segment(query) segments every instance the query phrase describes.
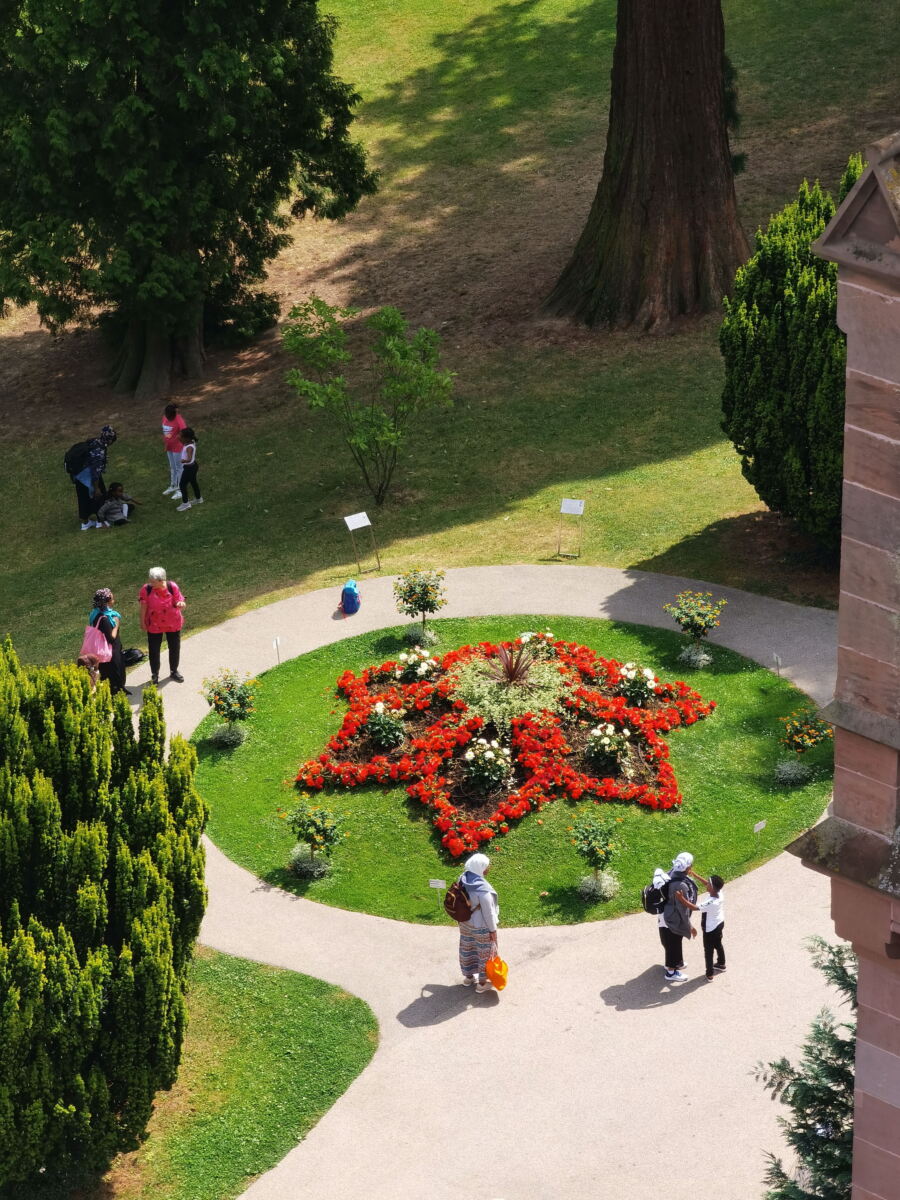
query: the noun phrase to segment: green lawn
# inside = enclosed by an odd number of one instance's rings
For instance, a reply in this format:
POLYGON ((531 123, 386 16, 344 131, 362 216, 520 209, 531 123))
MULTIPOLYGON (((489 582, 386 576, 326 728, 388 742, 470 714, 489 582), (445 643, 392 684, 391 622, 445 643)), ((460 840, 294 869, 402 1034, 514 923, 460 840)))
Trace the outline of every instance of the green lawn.
MULTIPOLYGON (((615 14, 614 0, 459 0, 329 0, 339 22, 336 67, 363 95, 358 130, 382 176, 381 192, 341 225, 300 224, 295 245, 273 266, 272 281, 288 302, 313 289, 367 306, 391 301, 444 333, 446 363, 457 372, 457 405, 413 429, 391 498, 375 518, 386 572, 410 566, 546 560, 553 555, 559 499, 569 494, 586 498, 583 562, 669 571, 814 603, 833 603, 835 583, 768 522, 720 430, 721 370, 714 317, 663 340, 571 332, 535 320, 539 301, 578 233, 601 165, 615 14)), ((213 356, 211 379, 201 387, 183 385, 181 396, 200 435, 201 478, 208 504, 183 515, 159 495, 168 478, 157 434, 159 414, 101 390, 102 350, 94 335, 58 341, 22 327, 21 313, 0 327, 0 354, 24 362, 20 406, 39 416, 22 434, 6 423, 6 556, 0 579, 0 632, 10 629, 25 660, 46 661, 75 654, 92 592, 102 584, 121 594, 128 642, 137 643, 135 594, 149 566, 161 561, 188 592, 190 630, 293 590, 336 585, 355 567, 340 516, 370 504, 340 443, 321 413, 310 414, 289 395, 275 336, 237 356, 213 356), (80 535, 61 458, 68 445, 108 419, 121 430, 108 472, 147 502, 134 527, 80 535), (77 418, 64 409, 66 396, 80 400, 77 418), (95 395, 90 420, 80 395, 95 395), (79 377, 62 393, 70 369, 79 377)), ((749 230, 793 195, 803 174, 819 174, 833 187, 850 152, 892 128, 900 102, 900 29, 891 0, 799 0, 794 5, 728 0, 725 7, 729 53, 737 64, 748 170, 737 182, 743 217, 749 230)))
POLYGON ((139 1151, 122 1157, 94 1192, 83 1193, 82 1200, 227 1200, 242 1193, 256 1176, 275 1165, 306 1134, 369 1062, 377 1043, 377 1023, 364 1002, 316 979, 200 949, 192 969, 188 1026, 181 1069, 173 1092, 160 1095, 147 1142, 139 1151))
MULTIPOLYGON (((634 806, 617 806, 623 849, 615 864, 624 884, 619 898, 607 905, 584 906, 572 890, 584 868, 571 847, 567 830, 577 806, 559 800, 492 843, 493 880, 501 897, 504 925, 553 924, 605 917, 633 910, 655 864, 665 865, 682 848, 694 852, 700 872, 717 872, 730 879, 769 858, 822 813, 830 791, 830 746, 816 753, 817 780, 790 792, 773 787, 770 774, 779 755, 777 718, 794 710, 804 699, 791 685, 741 657, 716 648, 714 667, 699 673, 684 672, 674 661, 683 643, 678 634, 581 618, 541 618, 557 636, 585 643, 608 656, 652 666, 663 679, 682 678, 720 706, 709 719, 669 735, 672 763, 686 800, 680 812, 656 813, 634 806), (761 819, 768 824, 759 835, 752 828, 761 819)), ((415 922, 444 922, 439 894, 427 887, 429 878, 452 878, 458 866, 444 854, 423 810, 407 801, 403 790, 353 789, 331 794, 330 805, 345 817, 349 836, 336 851, 332 877, 303 885, 284 868, 292 838, 275 812, 292 801, 291 779, 301 761, 318 753, 340 723, 343 704, 334 698, 334 681, 345 667, 356 669, 395 655, 402 645, 395 631, 379 631, 323 648, 263 675, 248 742, 234 751, 218 751, 202 741, 207 722, 196 733, 200 758, 198 785, 210 807, 209 835, 229 856, 267 880, 325 903, 415 922)), ((535 625, 532 617, 437 621, 443 651, 465 642, 510 638, 535 625)))

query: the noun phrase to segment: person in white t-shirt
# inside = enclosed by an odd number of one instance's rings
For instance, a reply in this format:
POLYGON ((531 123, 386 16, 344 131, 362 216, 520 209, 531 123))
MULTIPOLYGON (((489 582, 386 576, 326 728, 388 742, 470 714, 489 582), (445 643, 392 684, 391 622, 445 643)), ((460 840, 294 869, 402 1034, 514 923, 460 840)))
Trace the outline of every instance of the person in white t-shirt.
POLYGON ((707 893, 697 902, 700 910, 707 980, 714 980, 715 974, 726 971, 726 961, 722 941, 725 917, 723 892, 724 880, 720 875, 712 874, 707 881, 692 871, 693 877, 706 887, 707 893))

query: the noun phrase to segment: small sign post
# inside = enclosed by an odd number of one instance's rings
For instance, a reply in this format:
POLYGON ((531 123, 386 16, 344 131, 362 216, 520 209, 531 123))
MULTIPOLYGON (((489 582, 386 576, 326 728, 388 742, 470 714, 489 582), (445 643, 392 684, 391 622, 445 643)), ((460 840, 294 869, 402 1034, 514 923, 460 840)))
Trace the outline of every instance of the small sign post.
POLYGON ((585 504, 584 500, 566 498, 561 501, 558 529, 557 548, 557 557, 568 557, 573 558, 580 557, 582 546, 583 516, 585 504), (569 515, 577 518, 578 536, 578 547, 576 552, 562 551, 563 516, 569 515))
POLYGON ((381 570, 380 555, 370 520, 365 512, 361 512, 343 517, 350 535, 360 575, 370 570, 381 570), (355 538, 355 530, 369 528, 372 552, 377 564, 377 568, 362 568, 359 550, 355 538))
POLYGON ((276 653, 277 663, 280 667, 281 663, 280 654, 280 636, 275 636, 273 640, 273 648, 276 653))
POLYGON ((754 825, 753 829, 755 834, 759 834, 766 828, 767 822, 766 820, 761 820, 754 825))
POLYGON ((446 891, 447 885, 445 880, 437 879, 429 879, 429 888, 435 889, 438 893, 439 908, 441 904, 441 893, 446 891))
POLYGON ((776 671, 779 677, 781 676, 781 669, 783 664, 781 657, 777 653, 773 653, 773 659, 776 671))

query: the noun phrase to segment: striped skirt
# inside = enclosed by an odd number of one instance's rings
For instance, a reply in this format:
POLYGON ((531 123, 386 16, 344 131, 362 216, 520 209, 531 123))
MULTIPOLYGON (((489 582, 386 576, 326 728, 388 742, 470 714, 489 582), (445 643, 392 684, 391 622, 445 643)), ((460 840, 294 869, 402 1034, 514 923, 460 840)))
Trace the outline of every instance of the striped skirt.
POLYGON ((491 956, 491 934, 489 930, 473 928, 470 923, 460 923, 459 963, 462 974, 466 976, 478 976, 482 981, 486 978, 485 973, 485 964, 491 956))

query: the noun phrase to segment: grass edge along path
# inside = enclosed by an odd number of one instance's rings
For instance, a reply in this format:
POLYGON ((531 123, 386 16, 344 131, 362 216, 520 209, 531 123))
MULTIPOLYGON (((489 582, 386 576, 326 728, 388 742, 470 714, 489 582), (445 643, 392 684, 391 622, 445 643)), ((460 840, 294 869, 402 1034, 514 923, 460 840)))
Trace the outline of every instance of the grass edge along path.
MULTIPOLYGON (((771 858, 822 813, 830 795, 831 744, 806 756, 815 769, 815 779, 798 789, 776 788, 771 776, 781 753, 779 719, 809 702, 793 685, 735 653, 715 646, 713 667, 703 672, 685 672, 675 660, 684 643, 680 635, 655 628, 584 618, 510 616, 436 621, 441 653, 465 642, 510 639, 526 628, 550 628, 557 637, 586 644, 606 656, 653 667, 665 682, 679 677, 720 706, 709 719, 668 734, 672 764, 685 799, 682 809, 665 814, 628 805, 612 806, 621 820, 622 846, 613 865, 623 881, 620 896, 607 904, 585 905, 575 894, 577 879, 586 872, 572 849, 568 826, 579 805, 560 800, 527 817, 490 847, 505 926, 563 924, 619 915, 637 908, 639 892, 655 865, 665 865, 677 850, 691 849, 700 869, 733 878, 771 858), (767 824, 759 834, 752 829, 762 819, 767 824)), ((262 675, 247 743, 233 751, 218 751, 203 740, 214 721, 208 717, 193 734, 199 753, 198 786, 210 806, 209 836, 230 858, 269 882, 329 905, 417 923, 441 924, 445 919, 429 878, 453 879, 460 864, 441 851, 425 809, 407 799, 403 789, 358 788, 321 793, 322 803, 342 816, 348 836, 335 852, 333 876, 308 885, 285 870, 292 839, 276 810, 294 803, 293 777, 300 762, 319 753, 339 725, 344 707, 333 688, 339 673, 393 657, 404 647, 398 629, 384 629, 320 648, 262 675)))
POLYGON ((95 1190, 78 1193, 78 1200, 228 1200, 241 1194, 255 1178, 278 1163, 310 1130, 370 1061, 379 1039, 375 1017, 363 1001, 321 980, 197 947, 188 1001, 189 1020, 179 1077, 172 1091, 158 1097, 148 1139, 138 1151, 120 1157, 95 1190))

